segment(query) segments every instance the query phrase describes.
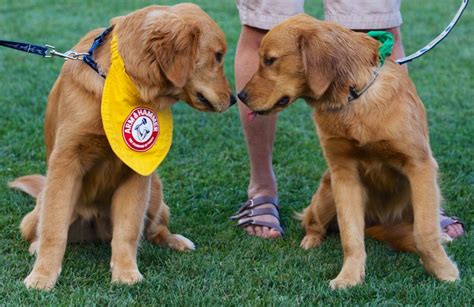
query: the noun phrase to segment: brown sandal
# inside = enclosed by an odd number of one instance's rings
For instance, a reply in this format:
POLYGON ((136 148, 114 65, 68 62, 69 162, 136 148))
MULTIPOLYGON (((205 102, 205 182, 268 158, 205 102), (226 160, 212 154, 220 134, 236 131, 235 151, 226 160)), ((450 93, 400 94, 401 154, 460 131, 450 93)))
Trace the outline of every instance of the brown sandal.
POLYGON ((239 223, 235 226, 244 228, 250 225, 260 226, 267 227, 277 230, 282 236, 284 232, 283 229, 279 224, 270 222, 259 221, 250 217, 266 215, 271 215, 275 217, 280 221, 279 214, 280 209, 278 204, 277 199, 269 196, 263 196, 251 199, 250 199, 242 205, 238 211, 234 215, 229 218, 235 220, 239 220, 243 218, 251 218, 239 223), (265 204, 269 204, 274 206, 273 207, 267 208, 257 208, 260 206, 265 204))

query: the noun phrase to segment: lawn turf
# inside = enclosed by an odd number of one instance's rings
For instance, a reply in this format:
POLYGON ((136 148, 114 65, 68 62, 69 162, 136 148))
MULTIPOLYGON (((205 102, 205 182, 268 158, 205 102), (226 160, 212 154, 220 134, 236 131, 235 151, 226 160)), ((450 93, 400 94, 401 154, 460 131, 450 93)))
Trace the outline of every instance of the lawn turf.
MULTIPOLYGON (((111 285, 109 269, 110 249, 109 244, 79 244, 68 246, 61 275, 55 288, 49 293, 26 290, 22 282, 31 269, 34 260, 27 252, 28 244, 20 238, 18 227, 22 217, 33 208, 34 202, 29 196, 8 189, 5 183, 19 176, 35 173, 45 173, 45 154, 42 132, 47 95, 60 69, 62 59, 47 59, 2 48, 0 56, 0 304, 24 305, 67 304, 118 304, 217 305, 372 304, 473 305, 474 265, 472 236, 464 236, 446 248, 458 263, 462 278, 460 282, 450 284, 437 281, 424 272, 417 256, 393 252, 380 243, 367 239, 367 269, 365 283, 346 291, 330 291, 328 283, 341 269, 342 255, 339 235, 331 235, 320 248, 307 251, 297 248, 304 232, 292 216, 308 204, 326 166, 315 133, 308 106, 301 100, 280 115, 274 154, 274 164, 279 184, 285 235, 282 239, 266 241, 246 236, 227 219, 246 197, 248 166, 246 149, 236 107, 221 115, 198 113, 183 103, 173 106, 175 125, 173 147, 158 171, 163 181, 165 198, 171 209, 171 230, 191 238, 197 245, 196 252, 183 254, 153 246, 146 241, 141 244, 137 263, 146 280, 132 287, 111 285)), ((440 167, 440 183, 447 211, 463 218, 469 229, 473 226, 474 145, 473 103, 474 11, 472 3, 450 36, 432 51, 409 65, 411 75, 425 104, 428 114, 432 149, 440 167)), ((69 50, 89 29, 107 26, 109 19, 156 2, 148 1, 66 1, 0 0, 0 39, 54 44, 61 51, 69 50)), ((408 53, 420 48, 438 34, 453 16, 460 0, 430 1, 406 1, 402 3, 404 45, 408 53)), ((226 33, 229 46, 225 61, 227 73, 233 84, 233 59, 240 28, 238 14, 233 0, 218 1, 202 0, 196 2, 213 17, 226 33)), ((322 18, 322 1, 307 0, 306 13, 322 18)), ((161 1, 160 4, 173 4, 179 1, 161 1)))

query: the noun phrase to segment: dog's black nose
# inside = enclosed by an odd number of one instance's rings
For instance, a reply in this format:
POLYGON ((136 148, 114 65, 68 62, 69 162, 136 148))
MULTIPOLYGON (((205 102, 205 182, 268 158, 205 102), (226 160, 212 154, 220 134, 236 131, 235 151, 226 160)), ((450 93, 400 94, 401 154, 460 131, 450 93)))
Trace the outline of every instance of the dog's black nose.
POLYGON ((234 105, 237 101, 236 97, 235 96, 231 94, 230 96, 230 100, 229 100, 230 102, 230 106, 234 105))
POLYGON ((248 93, 244 90, 243 90, 237 95, 240 100, 245 104, 247 103, 248 97, 248 93))

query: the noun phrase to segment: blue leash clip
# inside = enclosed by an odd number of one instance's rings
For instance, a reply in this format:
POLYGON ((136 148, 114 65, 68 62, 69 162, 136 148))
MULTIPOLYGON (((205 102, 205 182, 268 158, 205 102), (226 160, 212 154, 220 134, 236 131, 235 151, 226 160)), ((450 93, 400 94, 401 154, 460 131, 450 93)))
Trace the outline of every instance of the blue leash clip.
POLYGON ((65 60, 82 60, 83 56, 87 55, 89 53, 79 53, 73 50, 65 51, 67 52, 61 53, 56 51, 54 46, 48 45, 47 44, 44 46, 48 48, 47 53, 44 57, 49 58, 56 56, 63 58, 65 60))

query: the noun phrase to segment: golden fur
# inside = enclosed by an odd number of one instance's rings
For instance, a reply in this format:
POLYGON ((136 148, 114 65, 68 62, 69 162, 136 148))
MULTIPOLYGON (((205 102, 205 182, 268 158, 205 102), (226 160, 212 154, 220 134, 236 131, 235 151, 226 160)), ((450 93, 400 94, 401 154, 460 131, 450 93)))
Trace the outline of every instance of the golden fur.
MULTIPOLYGON (((47 177, 37 175, 22 177, 12 182, 10 186, 27 192, 37 198, 36 208, 25 216, 21 224, 22 236, 31 243, 30 251, 36 252, 37 258, 32 271, 24 282, 28 288, 49 289, 53 287, 60 272, 67 241, 80 241, 97 239, 111 241, 112 251, 111 266, 113 282, 132 284, 143 278, 137 267, 136 256, 139 239, 145 227, 145 237, 151 242, 182 251, 195 249, 193 243, 182 236, 170 233, 167 227, 169 216, 168 208, 163 201, 160 179, 156 174, 145 177, 135 173, 116 157, 109 146, 103 130, 100 113, 101 97, 104 81, 101 77, 84 63, 69 60, 64 65, 49 97, 45 121, 45 141, 48 166, 47 177)), ((226 50, 225 36, 215 22, 196 5, 183 4, 174 6, 151 6, 111 20, 127 72, 137 87, 143 100, 161 108, 167 107, 178 99, 183 100, 196 109, 203 111, 225 111, 234 101, 223 71, 222 57, 226 50)), ((98 48, 94 56, 100 67, 107 73, 110 63, 110 42, 113 34, 109 34, 103 45, 98 48)), ((86 52, 93 40, 104 29, 97 29, 88 34, 73 48, 80 52, 86 52)))
POLYGON ((441 280, 453 281, 459 278, 458 270, 441 246, 439 219, 440 194, 437 182, 437 164, 431 153, 425 110, 413 84, 402 68, 392 61, 387 60, 374 84, 359 98, 351 102, 347 99, 350 85, 359 90, 367 84, 378 61, 378 42, 365 34, 353 32, 334 23, 320 21, 303 14, 289 19, 276 27, 265 36, 259 50, 261 63, 256 73, 239 95, 254 113, 265 114, 280 111, 302 96, 314 110, 314 119, 322 148, 329 168, 323 176, 320 185, 311 202, 302 214, 302 224, 307 232, 300 246, 305 249, 318 246, 323 240, 330 224, 337 219, 344 253, 344 262, 341 272, 330 284, 333 289, 349 287, 362 282, 365 272, 364 228, 368 226, 366 232, 376 238, 390 241, 395 248, 418 252, 426 270, 441 280))

